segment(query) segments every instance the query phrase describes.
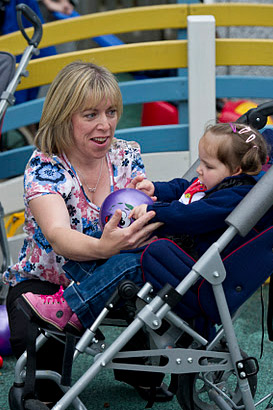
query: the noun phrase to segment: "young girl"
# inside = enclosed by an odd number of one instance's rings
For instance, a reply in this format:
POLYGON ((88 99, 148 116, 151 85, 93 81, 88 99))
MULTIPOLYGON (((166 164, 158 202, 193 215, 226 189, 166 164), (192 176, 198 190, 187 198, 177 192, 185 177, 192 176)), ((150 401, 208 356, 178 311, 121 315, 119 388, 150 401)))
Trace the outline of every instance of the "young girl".
POLYGON ((199 155, 200 163, 196 170, 198 178, 190 182, 180 177, 169 182, 160 182, 154 183, 144 178, 134 178, 135 188, 141 190, 150 196, 156 196, 158 201, 151 206, 141 205, 135 208, 131 213, 130 217, 137 219, 149 210, 153 210, 157 213, 153 220, 163 222, 164 226, 160 231, 163 236, 170 234, 174 235, 183 249, 197 258, 217 239, 226 227, 225 219, 261 176, 262 166, 266 163, 268 156, 266 142, 260 133, 247 125, 233 123, 208 126, 199 143, 199 155))
MULTIPOLYGON (((227 227, 225 219, 238 204, 262 175, 262 166, 266 163, 268 154, 267 145, 261 134, 250 127, 242 124, 231 123, 214 125, 207 128, 199 143, 199 155, 200 163, 197 168, 198 179, 189 182, 181 177, 168 182, 157 182, 153 183, 141 177, 136 177, 133 181, 135 188, 143 191, 149 195, 157 197, 157 201, 152 205, 141 205, 133 209, 131 214, 136 219, 151 209, 157 213, 152 220, 165 224, 159 229, 161 236, 171 235, 181 242, 181 247, 196 258, 200 257, 227 227)), ((74 311, 85 329, 91 325, 120 281, 124 279, 129 279, 141 286, 143 282, 140 265, 141 251, 137 252, 123 253, 113 256, 106 261, 77 262, 69 261, 64 265, 64 269, 75 282, 65 290, 58 293, 55 297, 63 304, 44 303, 46 297, 42 295, 35 295, 29 292, 23 295, 24 303, 30 307, 38 316, 59 329, 63 329, 74 311), (61 309, 65 313, 60 319, 57 314, 61 309)))

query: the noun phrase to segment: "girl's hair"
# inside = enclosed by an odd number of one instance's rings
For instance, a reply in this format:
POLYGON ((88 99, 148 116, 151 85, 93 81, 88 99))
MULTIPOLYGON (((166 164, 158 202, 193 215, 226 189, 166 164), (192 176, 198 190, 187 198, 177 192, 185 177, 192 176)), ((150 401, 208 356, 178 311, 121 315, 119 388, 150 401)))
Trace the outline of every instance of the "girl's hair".
POLYGON ((59 155, 64 152, 73 144, 73 136, 71 119, 72 115, 78 112, 94 108, 103 101, 110 101, 112 105, 117 111, 118 120, 122 113, 122 98, 119 86, 113 74, 106 68, 91 63, 79 61, 76 61, 67 65, 59 72, 49 88, 44 104, 38 131, 34 141, 37 148, 43 152, 50 155, 55 154, 59 155))
MULTIPOLYGON (((233 172, 239 167, 242 169, 242 172, 250 175, 257 175, 262 170, 262 166, 268 161, 268 147, 266 142, 262 135, 255 129, 247 125, 238 123, 219 123, 215 125, 210 125, 206 128, 204 138, 208 132, 216 137, 215 142, 215 146, 210 149, 216 149, 216 157, 233 172)), ((207 150, 210 150, 209 145, 207 150)))

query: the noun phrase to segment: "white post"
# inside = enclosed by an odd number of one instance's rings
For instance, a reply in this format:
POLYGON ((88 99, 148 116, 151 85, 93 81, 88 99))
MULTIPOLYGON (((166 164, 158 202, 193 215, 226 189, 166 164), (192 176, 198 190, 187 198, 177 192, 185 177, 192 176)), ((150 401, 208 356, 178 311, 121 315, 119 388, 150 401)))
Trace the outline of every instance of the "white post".
POLYGON ((187 18, 188 32, 188 90, 189 112, 189 136, 190 164, 194 163, 198 156, 198 141, 203 134, 205 126, 209 123, 215 123, 216 117, 216 79, 215 74, 216 70, 215 65, 215 18, 212 16, 190 16, 187 18))

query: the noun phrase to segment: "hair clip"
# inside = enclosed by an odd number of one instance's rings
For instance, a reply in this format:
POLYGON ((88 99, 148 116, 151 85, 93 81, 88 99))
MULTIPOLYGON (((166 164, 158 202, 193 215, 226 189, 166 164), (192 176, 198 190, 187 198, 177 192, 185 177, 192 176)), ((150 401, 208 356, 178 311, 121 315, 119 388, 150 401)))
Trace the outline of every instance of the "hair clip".
MULTIPOLYGON (((238 132, 239 135, 249 132, 253 132, 252 133, 245 141, 247 143, 251 142, 252 141, 256 138, 256 135, 254 134, 252 129, 248 126, 246 126, 241 129, 237 131, 236 127, 236 125, 232 123, 229 123, 230 127, 231 127, 233 132, 235 133, 238 132)), ((256 146, 255 146, 255 147, 259 148, 256 146)))
MULTIPOLYGON (((245 142, 248 143, 252 141, 256 138, 256 135, 255 134, 251 134, 246 140, 245 142)), ((256 147, 258 146, 253 146, 256 147)))
POLYGON ((253 130, 248 126, 246 126, 244 127, 238 131, 238 135, 239 133, 240 135, 248 132, 253 132, 253 130))
POLYGON ((237 126, 232 123, 229 123, 230 127, 231 127, 233 132, 236 133, 237 132, 236 127, 237 126))

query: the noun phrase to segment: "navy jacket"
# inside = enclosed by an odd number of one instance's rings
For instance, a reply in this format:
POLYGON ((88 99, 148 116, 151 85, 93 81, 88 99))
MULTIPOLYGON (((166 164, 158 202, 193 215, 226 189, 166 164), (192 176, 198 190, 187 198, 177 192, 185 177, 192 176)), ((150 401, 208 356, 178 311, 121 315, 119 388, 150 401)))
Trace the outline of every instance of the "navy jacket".
POLYGON ((152 221, 159 221, 165 224, 157 233, 162 237, 167 235, 180 236, 187 236, 191 238, 194 251, 193 256, 203 254, 212 243, 216 241, 223 232, 227 229, 226 218, 244 197, 263 174, 261 173, 257 176, 251 176, 243 174, 233 177, 226 178, 219 184, 210 190, 206 191, 205 197, 198 201, 193 202, 187 205, 182 204, 179 200, 183 193, 194 180, 190 181, 180 178, 173 179, 169 182, 155 182, 155 195, 158 199, 158 202, 148 206, 147 211, 154 210, 156 214, 152 221))

